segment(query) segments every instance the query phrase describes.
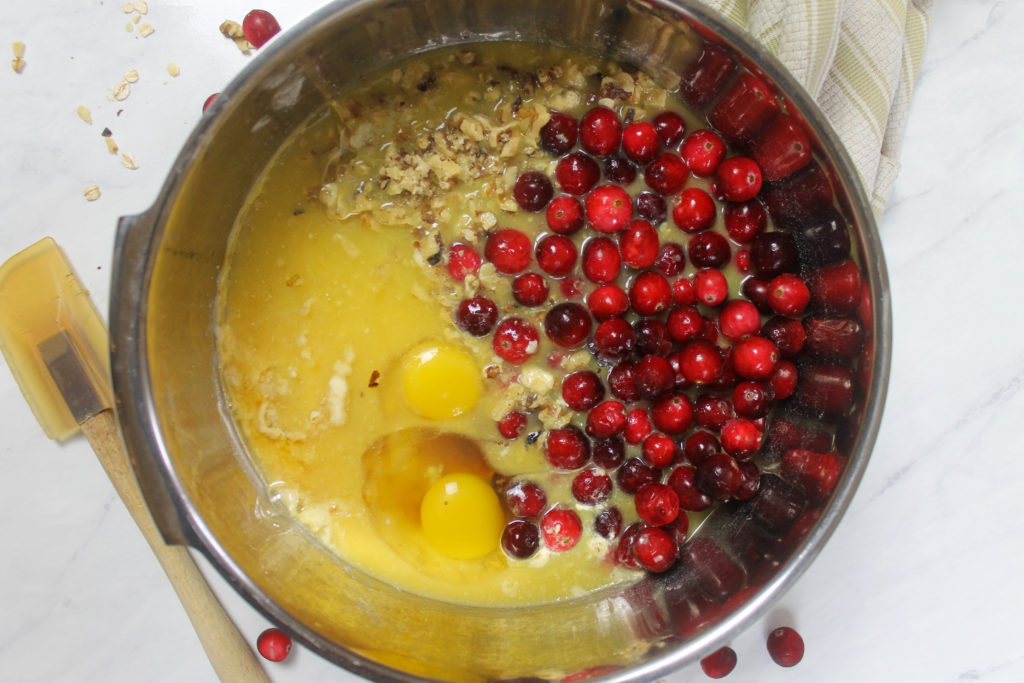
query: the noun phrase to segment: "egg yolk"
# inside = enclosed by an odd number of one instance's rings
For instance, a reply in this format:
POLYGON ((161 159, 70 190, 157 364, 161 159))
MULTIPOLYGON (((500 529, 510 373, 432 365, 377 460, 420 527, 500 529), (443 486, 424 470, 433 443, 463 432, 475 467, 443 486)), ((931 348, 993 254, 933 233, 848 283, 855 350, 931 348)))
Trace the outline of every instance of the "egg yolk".
POLYGON ((430 486, 422 500, 420 514, 422 529, 427 540, 434 548, 448 556, 457 559, 474 559, 482 557, 497 548, 505 523, 504 514, 496 493, 489 483, 477 476, 466 473, 457 473, 444 476, 430 486))
POLYGON ((467 353, 447 344, 430 343, 417 347, 407 355, 403 364, 403 388, 405 396, 412 408, 422 416, 432 419, 441 419, 457 417, 472 409, 479 399, 482 388, 479 367, 467 353))

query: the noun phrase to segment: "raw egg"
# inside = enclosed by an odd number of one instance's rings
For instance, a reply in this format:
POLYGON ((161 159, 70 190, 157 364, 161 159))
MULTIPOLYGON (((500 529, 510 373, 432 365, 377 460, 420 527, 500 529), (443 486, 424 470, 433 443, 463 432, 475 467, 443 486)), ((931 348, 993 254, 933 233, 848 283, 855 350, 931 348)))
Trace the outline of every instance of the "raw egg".
POLYGON ((504 514, 496 493, 489 483, 476 475, 465 473, 454 473, 442 477, 431 485, 422 499, 420 517, 423 533, 427 540, 434 548, 450 557, 458 559, 476 559, 488 554, 497 547, 505 522, 504 514))
POLYGON ((468 353, 447 343, 427 342, 416 347, 406 355, 402 365, 402 384, 405 397, 410 406, 422 416, 437 420, 457 417, 472 409, 480 398, 482 383, 478 366, 468 353))

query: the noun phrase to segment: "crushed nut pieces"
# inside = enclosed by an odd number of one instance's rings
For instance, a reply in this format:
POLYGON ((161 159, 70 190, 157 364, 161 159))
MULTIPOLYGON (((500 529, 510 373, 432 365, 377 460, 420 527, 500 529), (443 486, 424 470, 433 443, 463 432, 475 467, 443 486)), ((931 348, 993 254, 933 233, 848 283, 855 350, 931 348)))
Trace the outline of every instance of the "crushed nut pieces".
POLYGON ((253 47, 244 36, 244 32, 242 26, 237 22, 230 20, 225 20, 220 24, 219 29, 224 36, 234 41, 239 50, 244 54, 249 54, 253 47))

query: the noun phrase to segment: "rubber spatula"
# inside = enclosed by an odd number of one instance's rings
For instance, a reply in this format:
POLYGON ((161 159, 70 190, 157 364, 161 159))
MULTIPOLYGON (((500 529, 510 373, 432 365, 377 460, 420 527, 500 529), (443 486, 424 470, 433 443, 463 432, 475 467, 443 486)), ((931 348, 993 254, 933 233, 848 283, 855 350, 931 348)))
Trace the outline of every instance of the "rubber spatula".
POLYGON ((50 238, 45 238, 0 265, 0 347, 24 395, 47 436, 62 442, 82 430, 121 498, 158 559, 178 595, 220 680, 270 683, 252 648, 248 645, 211 590, 186 547, 165 544, 146 507, 119 434, 114 412, 109 377, 108 335, 101 318, 59 246, 50 238))

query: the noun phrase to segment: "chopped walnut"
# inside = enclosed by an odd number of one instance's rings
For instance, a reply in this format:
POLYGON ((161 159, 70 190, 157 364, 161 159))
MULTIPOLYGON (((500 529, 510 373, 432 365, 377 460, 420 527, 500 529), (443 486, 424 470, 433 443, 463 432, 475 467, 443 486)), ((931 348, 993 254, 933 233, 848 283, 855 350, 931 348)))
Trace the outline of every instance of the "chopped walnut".
POLYGON ((220 24, 219 29, 224 36, 234 41, 239 50, 244 54, 249 54, 253 46, 246 40, 241 24, 231 20, 225 20, 220 24))

